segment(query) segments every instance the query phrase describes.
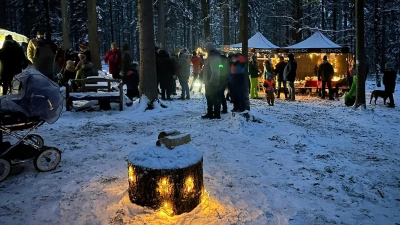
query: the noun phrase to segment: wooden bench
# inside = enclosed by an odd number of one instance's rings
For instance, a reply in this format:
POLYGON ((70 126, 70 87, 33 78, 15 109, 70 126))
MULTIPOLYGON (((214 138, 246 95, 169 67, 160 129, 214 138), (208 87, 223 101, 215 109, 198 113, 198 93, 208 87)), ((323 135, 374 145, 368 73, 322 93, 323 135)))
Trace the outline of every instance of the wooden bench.
POLYGON ((119 110, 122 111, 123 109, 123 101, 124 97, 123 88, 123 84, 120 80, 103 78, 104 77, 89 77, 85 79, 72 79, 68 81, 68 86, 66 89, 66 110, 71 112, 72 106, 72 102, 79 100, 95 100, 114 101, 119 102, 119 110), (112 85, 115 81, 118 85, 119 91, 112 90, 112 85))

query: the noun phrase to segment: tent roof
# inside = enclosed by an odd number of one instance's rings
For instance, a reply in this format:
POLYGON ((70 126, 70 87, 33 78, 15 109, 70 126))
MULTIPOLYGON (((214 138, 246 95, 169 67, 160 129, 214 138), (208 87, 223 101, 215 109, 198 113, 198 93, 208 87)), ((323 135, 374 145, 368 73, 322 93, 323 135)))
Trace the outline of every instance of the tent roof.
POLYGON ((14 41, 15 40, 17 42, 24 42, 28 43, 29 39, 25 36, 14 32, 3 29, 0 28, 0 41, 4 41, 6 36, 8 35, 12 35, 14 41))
MULTIPOLYGON (((248 40, 248 46, 249 48, 264 49, 278 49, 279 47, 273 44, 269 41, 259 32, 256 33, 256 34, 249 39, 248 40)), ((229 46, 235 48, 240 48, 242 47, 242 43, 240 43, 231 45, 229 46)))
POLYGON ((289 46, 283 48, 288 49, 301 49, 320 48, 343 48, 330 40, 320 32, 317 32, 305 40, 296 44, 289 46))

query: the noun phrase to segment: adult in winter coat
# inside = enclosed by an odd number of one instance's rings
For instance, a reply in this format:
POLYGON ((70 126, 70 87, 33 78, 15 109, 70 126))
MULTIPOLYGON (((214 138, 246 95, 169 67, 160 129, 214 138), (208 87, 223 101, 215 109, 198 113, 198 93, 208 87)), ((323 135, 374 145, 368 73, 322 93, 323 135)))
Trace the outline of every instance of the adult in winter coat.
POLYGON ((217 50, 212 42, 208 42, 205 46, 208 56, 205 61, 203 75, 203 81, 205 85, 205 94, 207 102, 207 113, 201 118, 206 119, 220 119, 221 101, 221 85, 222 87, 221 78, 221 69, 229 66, 222 63, 221 53, 217 50))
POLYGON ((249 93, 248 86, 249 79, 245 74, 245 68, 247 60, 244 56, 239 53, 234 54, 232 57, 231 71, 232 81, 232 90, 230 91, 233 104, 233 110, 231 111, 238 112, 242 112, 249 109, 248 94, 249 93))
POLYGON ((121 60, 121 53, 119 49, 117 49, 116 43, 112 43, 111 45, 111 49, 107 52, 104 58, 104 62, 109 66, 109 73, 112 74, 113 79, 120 79, 119 73, 121 60))
POLYGON ((39 41, 43 39, 43 35, 42 32, 38 31, 36 37, 36 38, 31 39, 28 44, 27 49, 27 56, 28 60, 32 63, 34 62, 34 59, 36 51, 37 46, 39 41))
POLYGON ((278 76, 277 98, 280 98, 281 88, 283 83, 283 86, 284 90, 285 98, 287 98, 288 90, 287 92, 286 79, 285 81, 283 77, 284 71, 284 70, 287 64, 284 60, 284 57, 282 56, 279 57, 280 61, 280 62, 276 64, 275 68, 275 72, 278 76))
POLYGON ((49 33, 45 33, 44 38, 38 41, 38 46, 37 44, 35 55, 33 60, 33 64, 37 70, 50 79, 53 80, 54 76, 54 61, 57 50, 57 46, 51 39, 51 34, 49 33))
POLYGON ((295 101, 295 91, 294 82, 296 77, 297 63, 293 54, 291 52, 288 56, 289 60, 284 70, 284 80, 288 81, 290 89, 290 98, 287 100, 291 101, 295 101))
POLYGON ((200 74, 201 69, 202 59, 198 56, 196 51, 193 51, 193 55, 192 56, 191 61, 193 68, 193 80, 190 87, 189 91, 193 91, 192 90, 196 81, 200 81, 199 93, 200 91, 201 93, 201 85, 200 74))
POLYGON ((119 76, 120 75, 124 83, 127 83, 123 80, 126 78, 127 74, 131 69, 131 64, 133 60, 132 57, 130 50, 129 44, 125 43, 122 46, 121 63, 120 68, 120 70, 121 68, 119 76))
POLYGON ((250 98, 255 99, 259 98, 258 97, 258 81, 259 71, 258 66, 257 57, 254 53, 254 55, 252 55, 251 60, 249 63, 249 71, 251 84, 250 97, 250 98))
POLYGON ((161 49, 156 56, 156 65, 157 77, 159 78, 161 91, 161 95, 163 100, 172 100, 171 98, 172 90, 173 76, 175 73, 175 67, 173 62, 169 55, 169 53, 165 50, 161 49))
POLYGON ((176 74, 179 80, 180 84, 182 88, 182 93, 180 99, 182 100, 186 99, 190 99, 190 94, 188 84, 188 82, 190 74, 190 60, 189 55, 185 49, 180 52, 178 61, 177 62, 177 69, 176 74))
POLYGON ((393 94, 395 90, 396 82, 396 77, 397 75, 392 63, 388 62, 385 66, 385 71, 383 77, 383 83, 385 87, 385 91, 390 101, 387 105, 389 107, 394 108, 395 106, 394 101, 393 94))
POLYGON ((321 92, 322 90, 321 97, 323 100, 325 97, 325 90, 326 84, 328 85, 329 95, 329 100, 334 100, 333 95, 332 86, 331 84, 334 73, 334 71, 333 66, 327 61, 327 57, 326 54, 323 58, 323 62, 319 65, 318 72, 318 76, 321 77, 322 83, 322 85, 321 92))
POLYGON ((27 60, 25 57, 22 47, 18 43, 13 40, 11 35, 7 35, 5 39, 3 46, 0 50, 0 57, 1 69, 0 74, 2 79, 3 85, 3 95, 7 94, 9 89, 11 89, 11 83, 14 76, 22 72, 22 68, 23 69, 27 67, 27 60))

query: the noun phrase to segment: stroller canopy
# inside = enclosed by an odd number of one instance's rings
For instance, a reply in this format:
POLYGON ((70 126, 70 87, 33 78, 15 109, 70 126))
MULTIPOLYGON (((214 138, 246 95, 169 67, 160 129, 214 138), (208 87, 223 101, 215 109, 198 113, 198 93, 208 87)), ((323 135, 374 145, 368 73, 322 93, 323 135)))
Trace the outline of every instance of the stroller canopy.
POLYGON ((29 67, 20 74, 16 75, 12 83, 12 94, 3 96, 0 99, 0 112, 22 112, 27 117, 31 117, 38 116, 42 120, 50 124, 56 122, 60 116, 64 99, 57 84, 49 79, 38 71, 32 67, 29 67))

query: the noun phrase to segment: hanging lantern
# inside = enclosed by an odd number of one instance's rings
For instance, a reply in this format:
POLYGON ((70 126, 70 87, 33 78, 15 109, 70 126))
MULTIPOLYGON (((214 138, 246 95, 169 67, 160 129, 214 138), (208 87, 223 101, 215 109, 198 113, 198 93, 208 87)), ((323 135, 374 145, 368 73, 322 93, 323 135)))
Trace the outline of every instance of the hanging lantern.
POLYGON ((177 215, 193 210, 200 202, 206 192, 203 186, 203 170, 202 166, 203 160, 202 153, 195 147, 189 143, 191 139, 189 134, 182 134, 176 131, 165 131, 160 133, 156 145, 147 147, 141 151, 135 151, 130 154, 128 158, 128 169, 129 197, 132 203, 161 211, 170 216, 177 215))

